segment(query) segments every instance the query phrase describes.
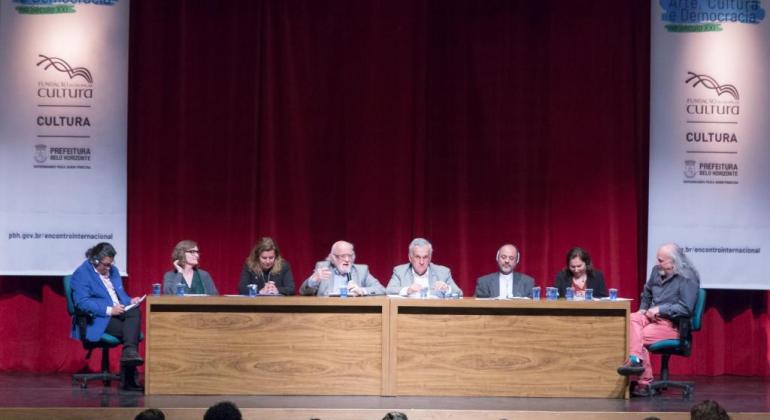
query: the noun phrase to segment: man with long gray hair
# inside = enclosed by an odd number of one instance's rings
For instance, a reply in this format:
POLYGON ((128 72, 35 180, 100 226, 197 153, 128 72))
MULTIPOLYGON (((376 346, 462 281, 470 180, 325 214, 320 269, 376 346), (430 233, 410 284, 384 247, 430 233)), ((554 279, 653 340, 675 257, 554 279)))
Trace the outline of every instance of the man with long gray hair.
POLYGON ((654 377, 647 350, 644 346, 661 340, 678 338, 678 331, 673 321, 680 317, 688 318, 693 314, 700 285, 698 272, 680 247, 672 242, 660 247, 657 252, 657 265, 654 266, 641 296, 639 311, 631 314, 629 329, 629 357, 627 363, 618 369, 618 373, 625 376, 639 375, 637 386, 631 393, 635 396, 647 396, 650 392, 649 385, 654 377))

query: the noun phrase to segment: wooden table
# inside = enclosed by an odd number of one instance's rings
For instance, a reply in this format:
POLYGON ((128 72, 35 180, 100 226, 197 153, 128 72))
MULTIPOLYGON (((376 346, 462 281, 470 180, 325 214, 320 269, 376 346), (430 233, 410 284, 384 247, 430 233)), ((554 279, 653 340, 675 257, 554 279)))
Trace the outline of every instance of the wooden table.
POLYGON ((626 379, 617 374, 616 369, 623 364, 627 351, 627 321, 629 313, 629 301, 578 301, 480 300, 474 299, 452 300, 430 300, 392 299, 390 307, 390 338, 388 382, 386 389, 393 395, 508 396, 539 397, 582 397, 625 398, 627 392, 626 379))
POLYGON ((302 297, 190 297, 160 296, 147 299, 145 386, 147 394, 343 395, 380 395, 384 393, 383 384, 389 335, 388 298, 380 297, 353 299, 302 297))
POLYGON ((276 297, 188 297, 160 296, 147 298, 145 386, 147 394, 352 395, 541 396, 627 398, 626 380, 615 372, 626 356, 629 301, 586 302, 464 299, 460 300, 408 299, 377 297, 358 298, 276 297))

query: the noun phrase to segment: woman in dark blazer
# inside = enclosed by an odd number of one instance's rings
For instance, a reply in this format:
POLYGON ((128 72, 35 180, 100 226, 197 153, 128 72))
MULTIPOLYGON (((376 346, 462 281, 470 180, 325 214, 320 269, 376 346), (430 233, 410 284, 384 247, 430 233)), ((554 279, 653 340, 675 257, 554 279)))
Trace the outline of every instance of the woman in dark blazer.
POLYGON ((163 281, 164 294, 174 295, 176 292, 177 285, 182 284, 185 290, 185 294, 218 295, 218 291, 215 285, 214 281, 209 273, 199 268, 200 255, 200 251, 196 242, 191 240, 183 240, 178 243, 172 252, 172 264, 174 269, 164 274, 163 281))
POLYGON ((607 297, 608 294, 603 274, 592 266, 590 255, 583 249, 579 247, 574 247, 567 252, 565 268, 557 274, 554 286, 558 288, 560 297, 564 297, 566 288, 571 287, 575 288, 576 293, 584 292, 587 289, 593 289, 593 297, 598 298, 607 297))
POLYGON ((250 284, 255 284, 259 295, 293 295, 295 290, 294 280, 289 263, 281 257, 280 250, 272 238, 263 237, 253 248, 243 267, 239 284, 239 293, 246 295, 250 284))

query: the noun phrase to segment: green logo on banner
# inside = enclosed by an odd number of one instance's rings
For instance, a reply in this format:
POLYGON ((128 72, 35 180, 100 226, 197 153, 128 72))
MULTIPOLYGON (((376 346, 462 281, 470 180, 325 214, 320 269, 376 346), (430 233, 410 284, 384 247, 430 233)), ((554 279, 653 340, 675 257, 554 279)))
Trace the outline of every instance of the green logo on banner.
POLYGON ((18 6, 15 8, 19 14, 54 14, 71 13, 75 13, 76 11, 73 5, 56 5, 54 6, 18 6))
POLYGON ((107 6, 113 6, 120 0, 13 0, 13 2, 21 5, 14 7, 19 14, 35 15, 73 13, 76 13, 75 5, 80 4, 86 5, 107 6))

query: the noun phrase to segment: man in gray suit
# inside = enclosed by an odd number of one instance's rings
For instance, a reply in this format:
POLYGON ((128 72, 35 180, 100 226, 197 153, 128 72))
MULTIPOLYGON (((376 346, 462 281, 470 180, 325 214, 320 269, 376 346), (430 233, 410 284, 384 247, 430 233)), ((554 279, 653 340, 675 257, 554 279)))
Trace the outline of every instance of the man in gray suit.
POLYGON ((425 288, 428 295, 435 295, 439 293, 463 293, 452 279, 450 269, 444 266, 431 263, 433 249, 430 242, 422 238, 416 238, 410 243, 408 254, 410 263, 394 267, 392 276, 387 287, 388 294, 412 297, 420 297, 420 291, 425 288))
POLYGON ((475 296, 481 298, 496 298, 527 297, 531 296, 532 289, 534 285, 534 279, 527 275, 513 271, 520 260, 520 254, 517 248, 511 244, 505 244, 497 252, 496 257, 496 261, 499 268, 498 272, 489 274, 478 278, 476 287, 475 296))
POLYGON ((330 294, 338 294, 341 288, 347 288, 350 296, 381 295, 385 294, 385 289, 377 279, 369 273, 368 266, 363 264, 354 264, 355 254, 353 244, 345 241, 338 241, 333 244, 329 255, 326 260, 317 262, 312 275, 301 284, 300 295, 313 295, 326 296, 330 294))

